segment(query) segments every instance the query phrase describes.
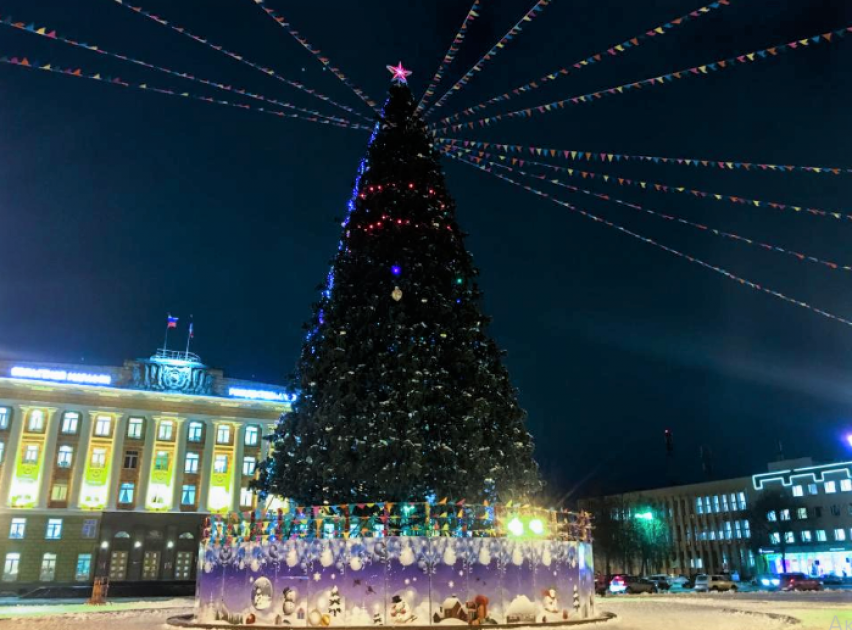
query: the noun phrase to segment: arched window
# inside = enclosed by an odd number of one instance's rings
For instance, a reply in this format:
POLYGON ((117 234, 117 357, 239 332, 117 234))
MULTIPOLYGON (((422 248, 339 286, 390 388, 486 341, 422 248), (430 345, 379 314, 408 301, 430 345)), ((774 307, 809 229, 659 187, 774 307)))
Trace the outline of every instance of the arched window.
POLYGON ((129 539, 130 537, 129 533, 125 531, 120 531, 114 534, 114 538, 121 539, 129 539))
POLYGON ((179 535, 179 539, 190 540, 195 539, 194 535, 190 532, 185 532, 179 535))

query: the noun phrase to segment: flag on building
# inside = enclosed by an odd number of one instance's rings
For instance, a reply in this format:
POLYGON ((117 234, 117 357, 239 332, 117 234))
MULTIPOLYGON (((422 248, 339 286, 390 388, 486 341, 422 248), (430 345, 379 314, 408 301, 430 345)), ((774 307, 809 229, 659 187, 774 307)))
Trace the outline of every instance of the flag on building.
POLYGON ((177 328, 178 317, 174 317, 168 314, 167 319, 167 329, 176 328, 177 328))

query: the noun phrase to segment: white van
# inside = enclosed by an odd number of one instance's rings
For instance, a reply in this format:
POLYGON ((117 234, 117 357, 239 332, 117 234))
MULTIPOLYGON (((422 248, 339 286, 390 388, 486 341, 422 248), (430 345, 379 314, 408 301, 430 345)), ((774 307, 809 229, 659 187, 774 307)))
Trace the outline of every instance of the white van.
POLYGON ((736 592, 738 588, 736 583, 730 580, 727 576, 715 575, 699 574, 695 579, 694 589, 696 592, 719 591, 731 591, 736 592))

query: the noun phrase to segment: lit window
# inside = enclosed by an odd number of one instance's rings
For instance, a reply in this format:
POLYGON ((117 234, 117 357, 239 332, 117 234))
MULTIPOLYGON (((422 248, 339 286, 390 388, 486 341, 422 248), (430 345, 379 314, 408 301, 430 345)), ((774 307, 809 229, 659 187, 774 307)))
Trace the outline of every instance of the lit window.
POLYGON ((808 485, 808 494, 811 495, 817 495, 818 493, 818 489, 817 484, 813 483, 812 483, 808 485))
POLYGON ((20 553, 7 553, 5 557, 3 576, 3 581, 8 582, 12 582, 17 580, 20 561, 20 553))
POLYGON ((780 534, 777 532, 771 532, 770 535, 770 543, 773 544, 779 544, 780 542, 780 534))
POLYGON ((256 466, 256 458, 248 456, 244 458, 242 469, 243 475, 249 476, 254 474, 256 466))
POLYGON ((845 492, 850 491, 852 491, 852 479, 842 479, 844 480, 840 480, 840 490, 845 492))
POLYGON ((93 448, 91 458, 90 464, 91 468, 104 468, 106 464, 106 452, 107 452, 105 448, 93 448))
POLYGON ((154 464, 154 470, 164 471, 169 469, 169 453, 165 451, 157 451, 154 464))
POLYGON ((82 526, 82 537, 89 539, 95 538, 97 533, 97 527, 98 523, 97 519, 85 519, 82 526))
POLYGON ((797 508, 797 517, 799 520, 803 520, 808 518, 807 508, 805 507, 799 507, 801 508, 797 508))
POLYGON ((9 428, 9 423, 10 411, 8 407, 0 407, 0 430, 5 430, 9 428))
POLYGON ((717 495, 713 495, 714 512, 719 513, 720 511, 720 507, 719 496, 717 495))
POLYGON ((245 445, 250 446, 255 446, 259 443, 260 432, 258 426, 250 425, 245 427, 245 445))
POLYGON ((230 425, 223 424, 217 427, 217 443, 222 444, 228 444, 230 441, 230 437, 231 429, 230 425))
POLYGON ((726 521, 725 524, 725 538, 729 540, 732 538, 732 525, 731 521, 726 521))
POLYGON ((158 440, 169 441, 172 439, 173 431, 173 423, 170 421, 161 421, 158 428, 158 440))
POLYGON ((705 510, 704 510, 707 514, 711 513, 710 497, 709 496, 705 496, 704 498, 705 510))
POLYGON ((135 417, 131 417, 128 422, 127 433, 127 437, 133 439, 141 439, 143 434, 143 430, 144 422, 143 418, 135 417))
POLYGON ((199 422, 190 422, 188 427, 188 431, 187 438, 189 442, 201 442, 203 434, 203 424, 199 422))
POLYGON ((731 511, 736 511, 737 509, 737 505, 736 494, 731 492, 730 497, 730 507, 731 511))
POLYGON ((780 511, 780 517, 782 521, 789 521, 790 519, 790 511, 789 509, 785 509, 780 511))
POLYGON ((26 523, 26 518, 12 518, 9 536, 10 539, 23 539, 25 535, 26 523))
POLYGON ((738 495, 739 509, 741 510, 745 510, 746 508, 746 496, 744 492, 739 492, 738 495))
POLYGON ((802 543, 808 543, 812 541, 812 535, 810 531, 808 530, 802 530, 800 534, 802 543))
POLYGON ((253 493, 250 488, 242 487, 240 494, 240 505, 246 507, 251 506, 253 502, 253 493))
POLYGON ((834 537, 835 541, 845 541, 846 539, 846 534, 845 529, 839 528, 834 530, 834 537))
POLYGON ((44 429, 45 416, 43 410, 32 410, 29 415, 28 427, 28 431, 33 432, 42 432, 44 429))
POLYGON ((226 473, 228 468, 228 459, 226 455, 216 455, 214 461, 214 473, 226 473))
POLYGON ((748 520, 743 520, 743 525, 744 537, 746 538, 750 538, 750 525, 748 520))
POLYGON ((791 544, 795 542, 794 533, 795 532, 789 531, 785 533, 784 538, 786 543, 787 543, 791 544))
POLYGON ((73 457, 73 447, 69 445, 63 445, 59 447, 57 454, 57 466, 61 468, 71 468, 73 457))
POLYGON ((61 537, 63 519, 49 519, 47 524, 45 538, 48 540, 59 540, 61 537))
POLYGON ((66 482, 56 482, 51 488, 51 501, 59 502, 66 501, 67 499, 68 486, 66 482))
POLYGON ((836 485, 835 481, 826 481, 824 484, 824 489, 826 494, 836 493, 836 485))
POLYGON ((723 512, 728 512, 729 510, 727 495, 721 495, 722 509, 723 512))
POLYGON ((181 502, 182 505, 195 505, 196 499, 196 489, 195 485, 183 485, 182 489, 181 502))
POLYGON ((104 415, 101 415, 96 417, 96 421, 94 435, 101 437, 107 437, 111 434, 112 417, 104 415))
POLYGON ((133 504, 134 488, 134 483, 126 482, 121 484, 119 492, 119 497, 118 502, 122 504, 133 504))
POLYGON ((5 449, 5 443, 1 441, 0 442, 0 463, 2 463, 5 449))
POLYGON ((79 418, 79 413, 75 412, 65 412, 63 416, 61 431, 64 434, 75 434, 78 432, 79 418))
POLYGON ((138 464, 138 459, 139 455, 137 450, 126 450, 124 457, 124 469, 136 469, 138 464))
POLYGON ((90 577, 92 556, 91 554, 79 554, 77 557, 77 561, 75 573, 75 581, 82 582, 88 582, 90 577))
POLYGON ((703 505, 701 497, 697 497, 695 502, 696 512, 698 514, 703 514, 703 505))
POLYGON ((198 473, 200 459, 198 453, 186 453, 185 464, 185 473, 195 474, 198 473))
POLYGON ((816 530, 816 537, 817 541, 821 542, 825 542, 827 539, 825 530, 819 529, 821 530, 816 530))
POLYGON ((771 522, 773 522, 777 521, 777 516, 776 512, 773 510, 767 513, 767 520, 771 522))
POLYGON ((794 497, 802 497, 804 493, 802 485, 796 485, 792 487, 792 493, 794 497))
POLYGON ((34 464, 38 462, 39 456, 39 449, 38 445, 29 444, 25 446, 23 457, 23 463, 30 464, 34 464))
POLYGON ((712 540, 716 540, 716 532, 715 530, 711 530, 709 533, 709 539, 712 540))
POLYGON ((53 581, 55 578, 56 562, 57 557, 55 553, 45 553, 42 558, 42 562, 39 577, 39 581, 46 582, 53 581))

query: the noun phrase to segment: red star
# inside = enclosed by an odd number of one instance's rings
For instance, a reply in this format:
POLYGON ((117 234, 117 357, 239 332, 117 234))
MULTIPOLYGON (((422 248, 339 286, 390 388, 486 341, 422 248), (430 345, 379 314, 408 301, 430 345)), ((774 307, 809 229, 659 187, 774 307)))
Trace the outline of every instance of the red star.
POLYGON ((408 70, 403 67, 400 61, 396 67, 389 65, 385 67, 393 74, 392 81, 402 83, 407 83, 407 77, 411 75, 412 71, 408 70))

